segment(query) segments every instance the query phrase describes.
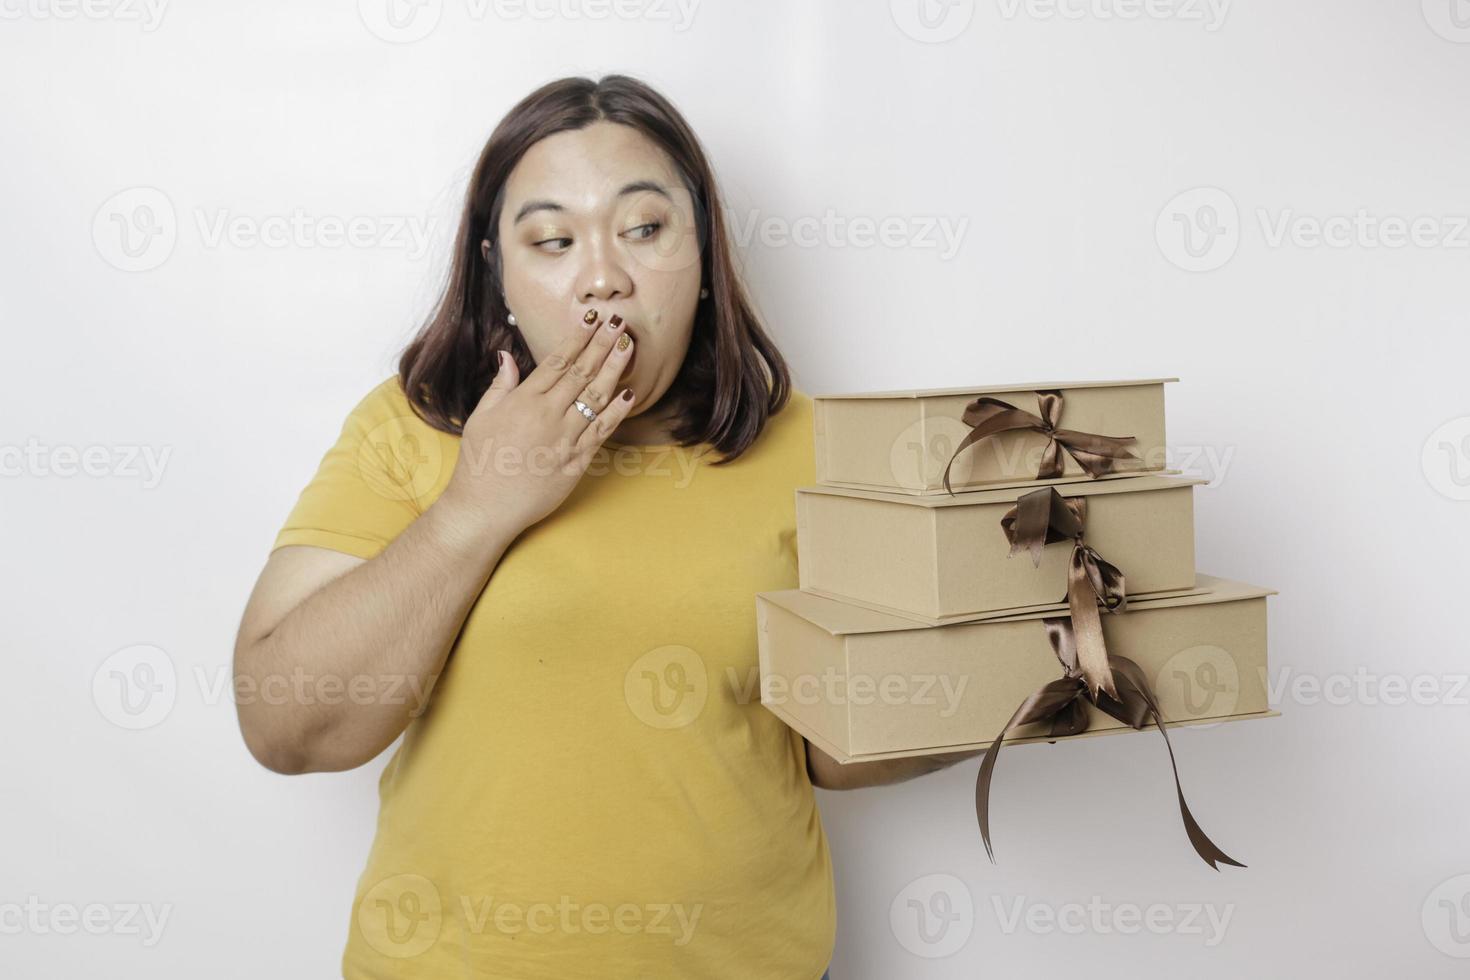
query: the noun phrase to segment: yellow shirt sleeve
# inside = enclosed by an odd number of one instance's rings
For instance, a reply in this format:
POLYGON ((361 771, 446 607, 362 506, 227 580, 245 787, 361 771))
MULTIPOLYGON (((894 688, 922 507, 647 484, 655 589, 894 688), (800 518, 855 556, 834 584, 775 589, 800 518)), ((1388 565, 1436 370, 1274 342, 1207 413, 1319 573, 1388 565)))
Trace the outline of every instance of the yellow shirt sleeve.
POLYGON ((432 428, 414 414, 395 376, 374 387, 350 412, 334 445, 326 452, 310 482, 304 487, 270 550, 292 545, 310 545, 339 551, 365 559, 375 557, 429 505, 447 480, 456 455, 455 438, 432 428))

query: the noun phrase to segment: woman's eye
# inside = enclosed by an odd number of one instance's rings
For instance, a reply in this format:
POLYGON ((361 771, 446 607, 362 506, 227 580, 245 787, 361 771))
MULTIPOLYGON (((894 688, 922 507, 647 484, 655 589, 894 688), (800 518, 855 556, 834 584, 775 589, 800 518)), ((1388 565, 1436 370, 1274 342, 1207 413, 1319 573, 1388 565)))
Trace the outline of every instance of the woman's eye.
POLYGON ((552 238, 539 241, 534 243, 535 247, 540 248, 548 244, 559 243, 565 243, 569 246, 571 239, 562 237, 564 238, 552 238))
POLYGON ((636 239, 645 240, 654 236, 661 228, 663 223, 657 222, 651 222, 638 226, 630 231, 634 233, 648 230, 646 234, 639 235, 635 235, 636 239))

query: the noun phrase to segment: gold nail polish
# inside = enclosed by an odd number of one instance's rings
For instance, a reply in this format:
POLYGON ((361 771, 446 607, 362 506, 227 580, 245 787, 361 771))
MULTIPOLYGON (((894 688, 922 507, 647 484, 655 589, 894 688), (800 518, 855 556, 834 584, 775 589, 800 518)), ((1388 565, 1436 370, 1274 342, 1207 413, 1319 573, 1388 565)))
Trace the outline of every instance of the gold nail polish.
POLYGON ((584 315, 584 323, 591 324, 597 320, 598 316, 598 312, 594 309, 589 309, 584 315))
POLYGON ((626 333, 623 333, 618 339, 616 343, 616 348, 620 351, 625 351, 632 342, 626 333))

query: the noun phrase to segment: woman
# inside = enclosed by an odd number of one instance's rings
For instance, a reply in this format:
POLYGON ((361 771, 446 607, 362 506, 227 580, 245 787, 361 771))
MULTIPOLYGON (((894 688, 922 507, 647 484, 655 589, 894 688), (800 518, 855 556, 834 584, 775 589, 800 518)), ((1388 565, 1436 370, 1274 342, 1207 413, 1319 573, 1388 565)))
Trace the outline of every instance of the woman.
POLYGON ((434 315, 402 355, 398 372, 358 403, 283 527, 243 615, 235 670, 265 692, 273 679, 306 676, 309 696, 239 699, 240 726, 250 752, 277 773, 341 771, 365 764, 401 735, 405 737, 381 776, 378 830, 357 894, 343 965, 344 977, 715 977, 814 980, 824 977, 836 933, 831 861, 811 786, 843 788, 899 781, 965 756, 839 766, 759 705, 753 594, 797 585, 793 489, 814 480, 811 399, 791 387, 787 366, 757 320, 735 271, 715 181, 697 138, 671 104, 638 80, 616 76, 554 81, 517 104, 490 136, 470 181, 447 287, 434 315))

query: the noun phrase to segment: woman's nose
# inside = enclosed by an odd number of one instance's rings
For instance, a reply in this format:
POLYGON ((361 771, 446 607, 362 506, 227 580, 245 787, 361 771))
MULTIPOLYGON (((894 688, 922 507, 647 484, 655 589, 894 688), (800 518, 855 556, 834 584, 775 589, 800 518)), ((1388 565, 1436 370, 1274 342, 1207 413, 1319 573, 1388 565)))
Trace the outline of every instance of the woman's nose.
POLYGON ((601 301, 628 296, 632 289, 632 280, 610 250, 600 249, 593 254, 580 276, 578 288, 579 298, 582 302, 601 301))

